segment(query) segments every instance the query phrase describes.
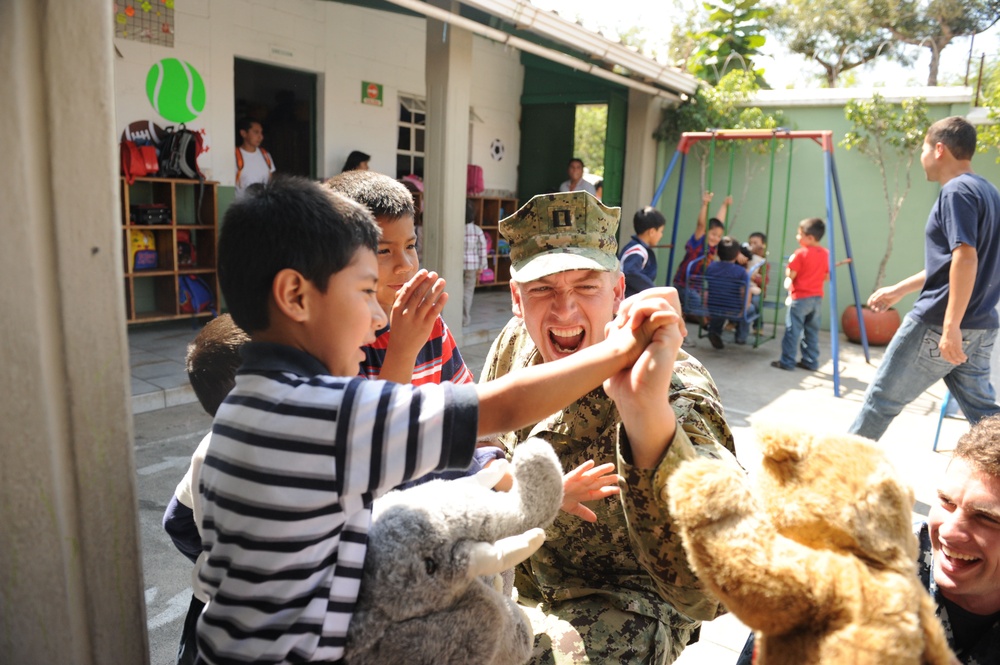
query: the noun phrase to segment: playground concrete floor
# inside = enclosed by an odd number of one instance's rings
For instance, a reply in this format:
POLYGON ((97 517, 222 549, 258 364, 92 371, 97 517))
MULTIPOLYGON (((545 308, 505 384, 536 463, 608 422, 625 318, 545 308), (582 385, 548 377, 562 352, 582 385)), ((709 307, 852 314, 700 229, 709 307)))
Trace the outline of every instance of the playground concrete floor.
MULTIPOLYGON (((844 432, 852 421, 885 349, 871 348, 871 364, 866 362, 861 346, 842 341, 838 360, 832 359, 829 333, 821 333, 821 365, 817 371, 784 371, 769 366, 778 357, 782 328, 779 324, 776 337, 756 347, 733 345, 731 332, 724 333, 725 348, 717 351, 705 338, 697 339, 697 328, 691 328, 684 348, 707 367, 719 388, 726 415, 735 436, 739 461, 752 473, 760 459, 753 428, 756 423, 775 423, 822 432, 844 432), (840 395, 834 395, 833 371, 835 361, 840 370, 840 395)), ((155 475, 139 475, 140 507, 144 499, 151 504, 148 527, 143 525, 143 556, 148 578, 165 557, 180 559, 165 543, 157 520, 183 468, 168 463, 174 456, 190 454, 209 422, 206 416, 192 417, 191 435, 178 445, 177 414, 197 412, 183 372, 184 349, 197 332, 189 323, 175 323, 130 331, 136 447, 148 469, 166 468, 163 488, 152 491, 155 475), (171 453, 158 444, 169 441, 171 453)), ((944 418, 937 452, 932 450, 945 388, 940 382, 908 406, 889 428, 881 443, 899 470, 915 490, 914 518, 923 517, 936 497, 936 483, 947 463, 957 438, 969 427, 964 419, 944 418)), ((510 317, 509 292, 500 289, 476 294, 473 312, 474 325, 465 329, 461 352, 477 378, 494 337, 510 317)), ((700 642, 688 647, 677 662, 681 665, 727 665, 734 663, 749 631, 728 614, 704 625, 700 642)), ((151 600, 147 609, 147 617, 164 617, 149 629, 154 644, 157 640, 153 633, 164 632, 164 654, 176 646, 177 618, 156 607, 160 600, 151 600)))

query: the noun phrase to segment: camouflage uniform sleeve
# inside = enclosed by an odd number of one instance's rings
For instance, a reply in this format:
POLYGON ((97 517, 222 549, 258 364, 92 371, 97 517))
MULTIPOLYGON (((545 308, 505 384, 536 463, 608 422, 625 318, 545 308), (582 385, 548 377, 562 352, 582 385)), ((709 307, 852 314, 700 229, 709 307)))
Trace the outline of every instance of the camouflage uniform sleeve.
MULTIPOLYGON (((524 364, 525 342, 527 336, 519 319, 515 317, 510 319, 492 344, 485 361, 480 378, 480 383, 484 383, 504 376, 524 364)), ((506 452, 508 459, 518 440, 518 432, 508 432, 497 435, 493 438, 506 452)))
POLYGON ((679 358, 671 386, 671 404, 679 421, 675 436, 656 469, 639 469, 632 465, 628 439, 624 426, 619 425, 618 472, 624 479, 621 499, 624 506, 630 540, 637 559, 653 580, 659 593, 674 609, 696 620, 710 620, 726 612, 719 601, 700 582, 688 564, 679 532, 674 526, 668 510, 667 480, 684 461, 700 457, 715 459, 721 463, 741 468, 733 454, 734 446, 732 434, 725 421, 718 393, 710 376, 696 361, 685 361, 679 358))

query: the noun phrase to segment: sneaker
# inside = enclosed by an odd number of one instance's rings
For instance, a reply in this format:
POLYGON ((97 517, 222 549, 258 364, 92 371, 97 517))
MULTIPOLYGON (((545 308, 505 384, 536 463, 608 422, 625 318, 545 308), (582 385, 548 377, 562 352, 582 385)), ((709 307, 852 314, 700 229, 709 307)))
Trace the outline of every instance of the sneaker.
POLYGON ((724 343, 720 335, 715 333, 708 333, 708 338, 710 342, 715 349, 724 349, 724 343))
POLYGON ((781 363, 780 360, 775 360, 770 363, 770 367, 781 369, 787 371, 792 371, 795 369, 792 367, 786 366, 781 363))
POLYGON ((818 370, 818 367, 811 367, 806 364, 802 361, 798 361, 795 365, 796 367, 810 371, 814 372, 818 370))

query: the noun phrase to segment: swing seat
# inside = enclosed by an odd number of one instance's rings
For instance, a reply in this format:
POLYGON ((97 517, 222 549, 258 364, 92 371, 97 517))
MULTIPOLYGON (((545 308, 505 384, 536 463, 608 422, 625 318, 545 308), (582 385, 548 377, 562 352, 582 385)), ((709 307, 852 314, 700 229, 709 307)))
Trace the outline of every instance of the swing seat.
POLYGON ((764 264, 759 264, 750 272, 745 272, 740 278, 712 277, 691 271, 700 264, 698 260, 691 262, 687 268, 684 310, 685 314, 690 314, 697 317, 723 317, 732 321, 741 321, 751 322, 759 318, 760 313, 750 305, 748 295, 751 291, 752 279, 764 264))

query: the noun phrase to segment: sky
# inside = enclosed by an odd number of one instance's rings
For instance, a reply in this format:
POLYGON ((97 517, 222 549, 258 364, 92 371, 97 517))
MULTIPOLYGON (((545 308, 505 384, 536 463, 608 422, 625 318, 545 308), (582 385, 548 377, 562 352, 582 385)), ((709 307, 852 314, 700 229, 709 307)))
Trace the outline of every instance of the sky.
MULTIPOLYGON (((669 0, 530 0, 535 7, 558 12, 561 17, 573 21, 577 20, 590 29, 603 31, 606 36, 618 40, 615 31, 635 26, 645 27, 651 40, 667 40, 677 9, 669 0)), ((772 37, 763 49, 766 54, 755 59, 756 66, 765 70, 765 78, 774 89, 793 87, 822 87, 818 75, 823 71, 818 64, 812 64, 803 57, 781 50, 772 37)), ((921 85, 926 83, 930 53, 926 48, 910 47, 921 54, 915 64, 905 68, 886 60, 854 69, 858 85, 921 85)), ((940 82, 964 79, 970 46, 970 38, 957 38, 943 51, 939 78, 940 82)), ((986 52, 987 61, 1000 55, 1000 23, 985 33, 976 36, 973 46, 973 64, 970 71, 970 83, 973 87, 981 52, 986 52)), ((694 6, 695 0, 685 0, 685 6, 694 6)))

